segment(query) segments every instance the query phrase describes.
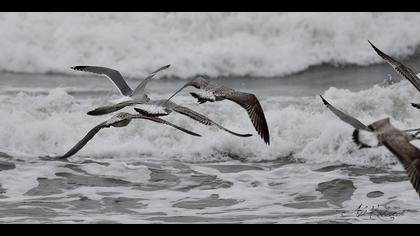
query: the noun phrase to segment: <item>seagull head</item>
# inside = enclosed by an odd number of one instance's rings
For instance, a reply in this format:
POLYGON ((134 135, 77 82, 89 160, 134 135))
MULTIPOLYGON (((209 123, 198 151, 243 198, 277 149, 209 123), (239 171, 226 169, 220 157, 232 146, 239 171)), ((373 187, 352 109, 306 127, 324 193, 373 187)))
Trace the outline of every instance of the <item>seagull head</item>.
POLYGON ((145 101, 143 102, 149 102, 151 100, 147 94, 144 94, 143 100, 145 101))
POLYGON ((121 112, 117 114, 110 118, 107 122, 108 125, 111 125, 115 127, 120 127, 128 125, 128 123, 132 120, 128 118, 130 118, 131 114, 126 112, 121 112))
POLYGON ((420 139, 420 138, 419 134, 420 136, 420 131, 418 131, 414 133, 407 133, 408 137, 409 140, 413 140, 420 139))

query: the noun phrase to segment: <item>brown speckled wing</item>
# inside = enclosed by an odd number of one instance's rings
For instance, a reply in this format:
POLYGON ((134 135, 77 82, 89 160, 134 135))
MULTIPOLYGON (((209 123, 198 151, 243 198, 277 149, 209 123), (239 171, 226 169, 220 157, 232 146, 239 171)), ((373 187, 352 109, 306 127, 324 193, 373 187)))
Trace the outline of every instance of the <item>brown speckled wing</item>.
POLYGON ((269 131, 264 113, 259 101, 255 95, 253 94, 241 92, 230 92, 232 93, 227 93, 224 97, 227 99, 232 101, 238 104, 246 110, 256 130, 261 137, 268 146, 270 144, 269 131))
POLYGON ((75 154, 87 144, 101 129, 110 127, 110 125, 105 122, 104 122, 100 124, 91 129, 82 139, 67 152, 63 155, 58 158, 60 159, 64 159, 72 156, 75 154))
MULTIPOLYGON (((412 184, 416 191, 420 195, 420 150, 415 146, 409 143, 405 138, 399 137, 393 137, 392 139, 388 139, 383 142, 384 145, 397 157, 404 167, 412 184)), ((399 135, 403 135, 400 131, 399 135)))
POLYGON ((195 136, 201 136, 201 135, 178 126, 168 121, 161 119, 157 117, 147 116, 140 114, 139 114, 132 115, 131 119, 145 119, 159 123, 171 126, 172 127, 182 131, 188 134, 195 136))
POLYGON ((205 116, 186 107, 180 106, 176 106, 172 109, 175 111, 181 114, 189 117, 205 125, 211 126, 215 126, 227 132, 240 137, 248 137, 253 135, 251 134, 240 134, 227 129, 221 125, 213 121, 205 116))
POLYGON ((415 72, 410 68, 399 61, 386 54, 380 50, 376 47, 369 41, 370 44, 379 56, 380 56, 398 72, 402 77, 406 79, 419 91, 420 91, 420 80, 417 76, 415 72))

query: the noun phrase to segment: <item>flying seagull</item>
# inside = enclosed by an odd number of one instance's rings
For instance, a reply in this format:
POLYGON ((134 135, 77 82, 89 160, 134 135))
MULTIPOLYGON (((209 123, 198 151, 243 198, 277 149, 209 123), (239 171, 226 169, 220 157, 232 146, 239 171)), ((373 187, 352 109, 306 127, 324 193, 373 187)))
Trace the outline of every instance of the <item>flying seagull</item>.
POLYGON ((88 111, 88 115, 102 115, 117 111, 127 106, 135 105, 140 102, 146 102, 150 100, 150 99, 145 92, 145 88, 148 82, 159 72, 170 67, 170 65, 166 65, 149 74, 133 91, 130 87, 126 82, 122 76, 119 71, 110 68, 95 66, 77 66, 71 67, 71 69, 80 71, 89 72, 106 76, 118 89, 121 95, 130 99, 123 102, 116 104, 102 107, 89 112, 88 111))
POLYGON ((169 122, 159 118, 155 117, 146 116, 139 114, 132 114, 124 112, 120 112, 112 117, 108 120, 99 124, 93 128, 73 147, 66 153, 58 158, 61 159, 67 158, 75 154, 87 144, 100 130, 104 128, 115 127, 124 127, 128 125, 133 119, 144 119, 171 126, 184 132, 194 136, 202 136, 198 134, 175 125, 169 122))
MULTIPOLYGON (((350 125, 355 129, 352 135, 354 142, 362 148, 366 148, 371 147, 380 146, 383 144, 380 142, 376 142, 378 141, 374 136, 372 127, 367 126, 352 116, 347 114, 336 108, 321 96, 320 96, 325 106, 344 122, 350 125)), ((403 130, 409 141, 415 140, 420 138, 416 136, 420 133, 420 128, 414 129, 403 130), (418 131, 414 134, 408 133, 413 131, 418 131)))
POLYGON ((91 72, 105 75, 113 81, 123 96, 130 96, 134 98, 132 99, 115 104, 102 106, 86 113, 89 115, 97 116, 114 112, 128 106, 137 105, 142 105, 138 112, 148 116, 155 116, 168 115, 173 110, 177 112, 188 116, 206 125, 215 126, 232 134, 243 137, 253 136, 250 134, 239 134, 229 130, 206 117, 185 107, 179 106, 173 103, 168 103, 162 106, 166 100, 161 100, 151 101, 149 97, 145 93, 145 88, 147 84, 153 77, 156 73, 169 67, 171 65, 166 65, 153 72, 139 84, 136 90, 132 91, 126 83, 119 72, 113 69, 103 67, 83 66, 79 66, 73 67, 73 69, 91 72))
POLYGON ((416 191, 420 195, 420 150, 415 146, 411 144, 407 134, 391 125, 389 117, 384 119, 379 120, 369 125, 372 130, 371 132, 373 137, 377 139, 376 143, 381 143, 392 153, 397 157, 399 161, 404 167, 412 184, 416 191))
POLYGON ((166 100, 152 100, 146 103, 138 104, 134 109, 138 112, 143 115, 156 117, 157 116, 164 116, 168 115, 173 111, 186 116, 201 123, 205 125, 214 126, 227 132, 234 135, 241 137, 249 137, 253 134, 240 134, 232 131, 213 121, 207 117, 186 107, 178 105, 173 102, 169 101, 165 99, 166 100))
MULTIPOLYGON (((420 92, 420 79, 414 71, 409 67, 405 65, 399 61, 386 54, 380 50, 369 41, 368 41, 378 55, 384 59, 389 65, 391 65, 394 70, 399 73, 402 77, 406 79, 420 92)), ((418 103, 411 103, 412 106, 416 108, 420 109, 420 104, 418 103)))
POLYGON ((267 145, 270 145, 269 131, 264 113, 262 108, 257 98, 254 94, 237 91, 233 89, 223 86, 212 83, 207 79, 202 76, 197 76, 188 82, 168 99, 168 101, 178 93, 182 90, 187 87, 192 86, 201 90, 198 92, 192 92, 190 93, 193 97, 197 99, 200 104, 207 102, 221 101, 226 99, 234 102, 238 104, 246 110, 255 128, 258 133, 262 138, 267 145))

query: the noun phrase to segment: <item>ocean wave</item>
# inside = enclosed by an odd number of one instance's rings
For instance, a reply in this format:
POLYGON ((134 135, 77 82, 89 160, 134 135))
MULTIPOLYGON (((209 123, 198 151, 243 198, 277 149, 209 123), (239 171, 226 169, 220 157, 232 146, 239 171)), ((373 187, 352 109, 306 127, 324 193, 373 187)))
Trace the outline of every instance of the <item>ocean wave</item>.
MULTIPOLYGON (((285 158, 290 158, 312 163, 340 162, 349 164, 373 166, 400 166, 390 152, 384 148, 358 150, 351 138, 352 128, 337 118, 325 107, 318 96, 302 97, 260 97, 265 112, 271 136, 271 145, 267 147, 256 133, 245 111, 232 102, 221 102, 217 104, 196 104, 192 97, 181 95, 174 100, 208 116, 231 130, 244 133, 252 133, 253 137, 243 138, 233 136, 220 130, 202 125, 184 116, 174 113, 164 118, 204 136, 199 138, 182 133, 172 128, 144 120, 135 120, 128 127, 104 129, 81 150, 77 155, 94 158, 131 157, 135 160, 146 158, 157 160, 179 160, 187 162, 214 162, 235 159, 251 162, 269 161, 285 158)), ((33 94, 22 92, 13 97, 0 95, 0 116, 5 117, 0 124, 0 148, 42 156, 63 154, 84 136, 90 129, 111 116, 94 117, 86 115, 87 111, 104 103, 99 99, 74 97, 62 88, 52 89, 48 94, 33 94)), ((357 117, 366 124, 382 118, 389 117, 395 126, 401 128, 417 128, 420 121, 417 110, 411 107, 410 102, 420 101, 420 94, 405 80, 386 87, 376 85, 371 88, 357 92, 344 89, 330 88, 322 95, 337 107, 357 117)), ((134 112, 131 107, 127 111, 134 112)))
POLYGON ((166 76, 186 78, 199 74, 206 74, 210 76, 280 76, 305 70, 311 66, 323 64, 343 65, 350 64, 365 65, 381 62, 380 58, 375 54, 367 43, 368 39, 385 51, 398 57, 406 57, 414 54, 420 43, 417 33, 420 29, 420 13, 414 13, 0 13, 0 20, 2 57, 0 59, 0 70, 5 71, 33 73, 74 73, 68 67, 81 64, 102 65, 118 69, 129 77, 141 77, 165 64, 172 64, 172 68, 164 72, 166 76))

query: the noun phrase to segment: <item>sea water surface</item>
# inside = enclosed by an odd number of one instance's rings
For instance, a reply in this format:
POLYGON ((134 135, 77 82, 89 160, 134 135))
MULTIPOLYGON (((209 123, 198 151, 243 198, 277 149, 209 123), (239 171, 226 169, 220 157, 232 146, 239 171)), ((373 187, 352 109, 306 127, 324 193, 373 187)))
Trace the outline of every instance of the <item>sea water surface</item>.
MULTIPOLYGON (((0 223, 416 223, 420 222, 419 199, 400 164, 386 148, 360 149, 351 141, 352 128, 333 115, 322 103, 318 95, 322 95, 335 106, 367 124, 389 116, 393 125, 402 129, 420 127, 420 111, 410 106, 410 102, 420 102, 420 95, 409 82, 401 79, 369 46, 367 39, 386 52, 420 71, 419 13, 234 13, 0 13, 0 47, 2 51, 0 58, 0 223), (146 86, 151 99, 166 98, 196 74, 206 74, 212 81, 257 95, 264 110, 270 132, 271 145, 267 147, 256 133, 244 109, 229 101, 199 104, 188 94, 193 88, 183 91, 172 100, 205 115, 233 131, 254 134, 247 138, 237 137, 211 127, 207 127, 175 112, 164 118, 200 134, 200 139, 146 120, 134 120, 128 127, 104 129, 79 152, 67 162, 49 159, 44 157, 64 154, 92 128, 113 115, 90 117, 85 113, 120 97, 107 78, 71 70, 71 66, 84 64, 106 66, 120 70, 133 88, 150 72, 166 64, 172 65, 146 86)), ((131 106, 123 111, 134 112, 131 106)))
MULTIPOLYGON (((420 94, 406 81, 399 78, 387 64, 368 66, 318 66, 290 76, 269 78, 247 77, 219 77, 211 79, 218 83, 256 94, 265 112, 271 136, 271 146, 266 146, 256 133, 245 111, 234 103, 227 101, 198 105, 189 94, 190 88, 175 97, 174 101, 204 114, 228 128, 242 133, 251 132, 253 137, 241 138, 200 124, 179 114, 171 114, 164 118, 203 135, 199 138, 187 135, 174 129, 144 120, 135 120, 128 127, 104 129, 68 162, 45 159, 45 156, 63 154, 93 127, 112 115, 89 117, 86 112, 120 96, 106 78, 88 74, 81 76, 1 73, 0 78, 0 144, 0 221, 6 223, 252 223, 418 223, 420 219, 418 198, 402 167, 386 148, 360 149, 351 140, 352 128, 335 117, 322 103, 318 95, 322 95, 337 107, 357 117, 367 124, 381 118, 390 117, 393 124, 400 128, 416 128, 420 122, 419 111, 410 106, 409 102, 420 101, 420 94), (383 210, 393 216, 360 214, 365 207, 383 210)), ((156 79, 149 83, 147 90, 152 99, 166 98, 184 83, 184 79, 156 79)), ((414 56, 408 63, 417 66, 420 60, 414 56)), ((128 80, 131 85, 135 86, 138 80, 128 80)), ((135 112, 130 106, 124 111, 135 112)))

